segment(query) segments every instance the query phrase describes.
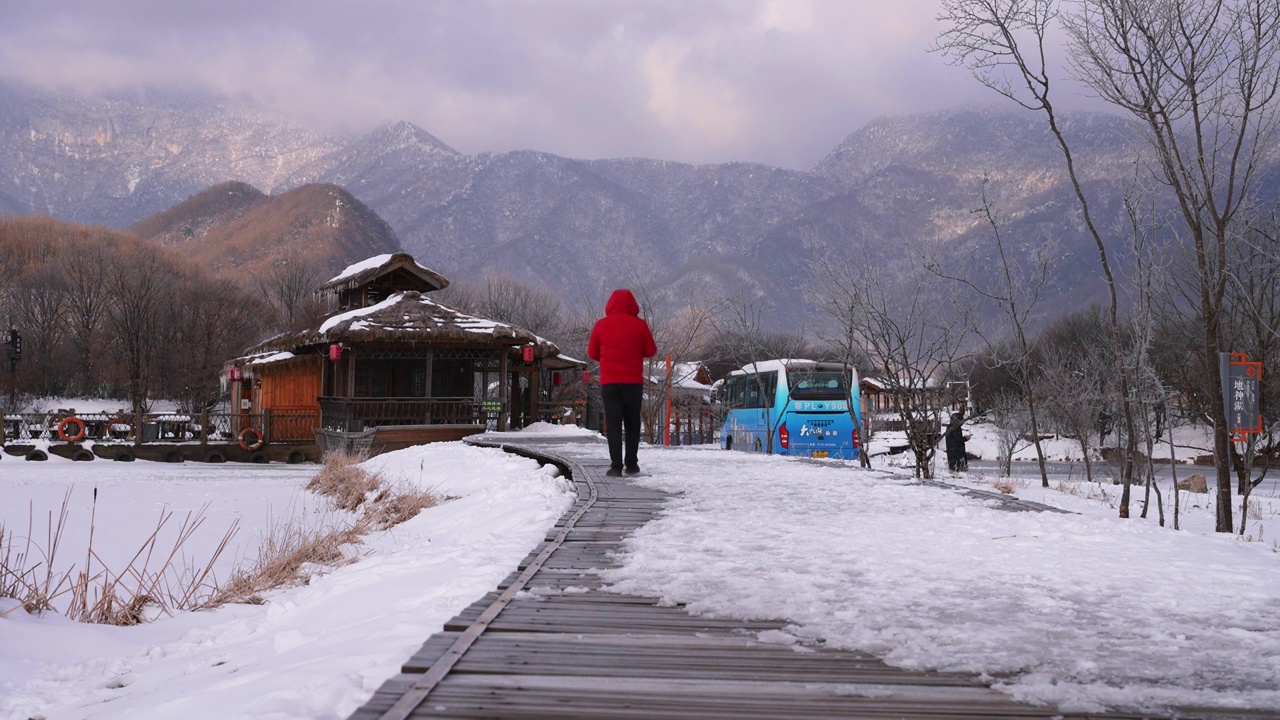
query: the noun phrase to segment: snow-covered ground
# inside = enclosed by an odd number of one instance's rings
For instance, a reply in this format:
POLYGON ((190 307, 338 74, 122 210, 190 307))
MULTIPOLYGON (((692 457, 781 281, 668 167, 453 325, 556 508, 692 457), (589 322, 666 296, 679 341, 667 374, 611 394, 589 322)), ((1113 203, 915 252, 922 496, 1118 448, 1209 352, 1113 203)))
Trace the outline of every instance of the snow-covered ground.
MULTIPOLYGON (((366 537, 358 562, 313 577, 307 586, 268 593, 264 605, 232 605, 208 612, 182 613, 133 628, 79 625, 56 616, 31 617, 13 602, 0 599, 0 720, 87 718, 341 718, 353 711, 449 618, 498 584, 537 543, 571 503, 569 483, 535 462, 497 451, 449 443, 410 449, 374 458, 367 464, 393 479, 431 488, 452 499, 387 532, 366 537)), ((185 549, 192 558, 205 558, 235 518, 242 524, 237 547, 227 557, 252 554, 271 517, 299 513, 325 519, 325 503, 302 490, 317 466, 70 462, 55 457, 42 464, 7 458, 0 462, 0 522, 24 535, 33 506, 37 538, 43 538, 46 513, 56 512, 68 487, 72 488, 71 517, 59 558, 66 563, 83 562, 88 536, 89 506, 94 487, 98 493, 94 549, 109 563, 125 563, 154 527, 161 507, 180 515, 205 507, 206 523, 185 549)))
POLYGON ((904 667, 964 671, 1000 676, 997 686, 1026 701, 1059 703, 1066 709, 1087 710, 1104 706, 1149 707, 1200 704, 1280 710, 1280 556, 1272 545, 1213 534, 1211 521, 1200 531, 1172 531, 1150 519, 1119 520, 1106 504, 1063 492, 1031 490, 1033 498, 1067 509, 1074 514, 1005 511, 994 501, 916 482, 903 472, 864 471, 840 462, 787 459, 692 447, 642 450, 643 484, 679 493, 666 513, 629 540, 625 564, 609 576, 619 590, 659 596, 711 615, 789 619, 794 636, 873 653, 904 667))
MULTIPOLYGON (((992 500, 915 482, 901 469, 865 471, 850 463, 777 458, 700 447, 641 449, 641 483, 682 493, 629 543, 623 565, 609 577, 617 588, 688 603, 698 613, 789 619, 794 637, 876 653, 901 666, 988 673, 1016 697, 1078 709, 1198 704, 1280 710, 1280 557, 1270 539, 1254 543, 1212 533, 1212 504, 1187 500, 1182 532, 1157 526, 1154 516, 1121 521, 1098 493, 1038 487, 1030 464, 1016 467, 1015 494, 1071 510, 1073 514, 1004 511, 992 500)), ((397 477, 459 497, 383 535, 368 537, 359 562, 315 577, 308 586, 270 593, 267 604, 182 614, 133 628, 91 627, 11 611, 0 619, 0 719, 50 718, 335 718, 351 712, 440 625, 506 576, 570 503, 566 484, 535 463, 494 450, 442 443, 389 454, 370 462, 397 477)), ((209 501, 209 536, 219 535, 233 516, 242 518, 242 540, 263 524, 266 507, 295 507, 309 474, 296 467, 75 463, 53 459, 44 464, 5 461, 0 468, 0 520, 25 526, 29 499, 45 512, 60 502, 66 485, 99 486, 98 523, 117 523, 110 545, 134 546, 162 504, 181 512, 209 501)), ((941 475, 944 482, 992 490, 991 477, 941 475)), ((557 451, 598 458, 606 453, 600 444, 565 444, 557 451)), ((547 440, 559 431, 539 426, 523 436, 547 440)))

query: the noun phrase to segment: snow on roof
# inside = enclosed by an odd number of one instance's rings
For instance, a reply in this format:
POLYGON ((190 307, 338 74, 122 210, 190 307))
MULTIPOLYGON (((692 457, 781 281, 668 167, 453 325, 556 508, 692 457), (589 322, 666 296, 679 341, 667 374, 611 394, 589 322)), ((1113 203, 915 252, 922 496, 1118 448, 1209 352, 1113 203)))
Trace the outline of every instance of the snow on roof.
POLYGON ((534 344, 539 357, 548 358, 558 355, 558 349, 554 343, 540 338, 523 328, 467 314, 429 299, 422 292, 407 290, 392 295, 374 305, 338 313, 324 320, 320 325, 273 338, 253 348, 243 361, 311 345, 344 342, 440 342, 490 347, 534 344))
POLYGON ((740 368, 729 373, 729 375, 738 375, 781 370, 790 367, 809 365, 816 364, 816 361, 805 359, 774 359, 770 360, 764 360, 753 363, 749 363, 740 368))
POLYGON ((374 305, 356 309, 337 314, 325 320, 318 329, 322 334, 327 332, 343 322, 356 318, 373 314, 399 303, 406 293, 397 293, 374 305))
POLYGON ((263 365, 282 361, 292 359, 296 357, 294 353, 286 351, 272 353, 250 361, 249 364, 254 365, 263 365))
MULTIPOLYGON (((417 279, 417 283, 410 282, 408 286, 397 288, 403 290, 431 291, 446 288, 450 284, 447 278, 420 264, 408 253, 399 252, 374 256, 350 265, 337 275, 318 287, 315 292, 322 294, 350 289, 372 282, 378 278, 399 269, 403 270, 417 279)), ((403 283, 407 279, 401 278, 399 282, 403 283)))
POLYGON ((387 263, 394 255, 389 253, 374 256, 348 266, 337 275, 329 280, 325 284, 335 283, 340 282, 356 275, 366 270, 377 268, 387 263))
MULTIPOLYGON (((711 392, 711 386, 697 381, 696 377, 701 367, 700 363, 687 362, 683 363, 672 363, 672 387, 677 388, 703 392, 711 392)), ((657 364, 651 379, 656 383, 663 383, 666 378, 666 368, 664 364, 657 364)))

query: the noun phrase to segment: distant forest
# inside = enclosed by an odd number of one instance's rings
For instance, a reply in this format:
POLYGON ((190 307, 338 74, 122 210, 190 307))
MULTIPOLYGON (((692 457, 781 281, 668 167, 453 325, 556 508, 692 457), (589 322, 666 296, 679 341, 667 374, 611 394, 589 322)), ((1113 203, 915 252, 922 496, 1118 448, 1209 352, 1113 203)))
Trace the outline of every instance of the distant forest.
MULTIPOLYGON (((23 334, 23 355, 17 366, 17 388, 23 396, 89 396, 144 400, 148 397, 170 397, 193 409, 208 406, 219 398, 218 373, 223 363, 257 340, 266 328, 278 322, 271 305, 233 282, 215 277, 165 247, 105 228, 80 226, 42 217, 0 218, 0 317, 23 334)), ((5 366, 3 403, 8 404, 10 377, 5 366)))

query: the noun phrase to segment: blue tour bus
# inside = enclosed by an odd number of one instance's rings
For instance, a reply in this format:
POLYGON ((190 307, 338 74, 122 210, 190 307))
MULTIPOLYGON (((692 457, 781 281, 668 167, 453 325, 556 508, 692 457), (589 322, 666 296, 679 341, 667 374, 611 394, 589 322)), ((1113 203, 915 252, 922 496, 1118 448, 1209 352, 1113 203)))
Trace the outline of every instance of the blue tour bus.
POLYGON ((795 359, 780 359, 752 363, 730 373, 723 382, 721 395, 728 410, 720 442, 724 449, 760 452, 771 450, 776 454, 804 457, 858 459, 860 450, 860 414, 859 387, 855 370, 847 364, 795 359))

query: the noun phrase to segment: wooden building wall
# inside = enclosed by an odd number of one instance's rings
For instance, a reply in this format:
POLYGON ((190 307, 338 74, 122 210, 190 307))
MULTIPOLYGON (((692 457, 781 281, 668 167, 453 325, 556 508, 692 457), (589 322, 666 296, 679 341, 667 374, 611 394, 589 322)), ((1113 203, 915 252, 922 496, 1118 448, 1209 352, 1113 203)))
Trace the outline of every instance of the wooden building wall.
POLYGON ((322 361, 320 356, 313 355, 282 362, 256 371, 262 382, 260 393, 261 410, 279 413, 319 412, 320 407, 318 399, 321 393, 322 361))

